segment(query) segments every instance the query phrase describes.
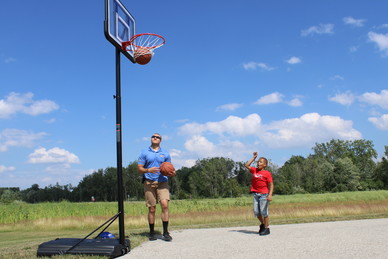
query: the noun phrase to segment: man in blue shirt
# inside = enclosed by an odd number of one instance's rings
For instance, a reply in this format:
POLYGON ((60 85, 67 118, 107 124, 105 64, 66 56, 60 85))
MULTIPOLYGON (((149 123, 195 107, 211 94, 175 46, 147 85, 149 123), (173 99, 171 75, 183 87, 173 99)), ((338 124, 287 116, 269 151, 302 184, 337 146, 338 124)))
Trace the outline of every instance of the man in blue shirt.
MULTIPOLYGON (((168 177, 161 174, 160 171, 160 164, 164 162, 171 162, 170 154, 159 146, 162 140, 162 136, 156 132, 151 138, 151 146, 141 152, 138 161, 138 171, 143 174, 144 184, 144 189, 146 204, 148 208, 148 219, 150 231, 149 241, 156 240, 154 229, 155 220, 156 204, 160 201, 162 212, 161 216, 163 224, 163 237, 165 241, 171 241, 172 239, 168 231, 169 214, 168 205, 170 197, 168 182, 168 177)), ((175 170, 171 177, 176 175, 175 170)))

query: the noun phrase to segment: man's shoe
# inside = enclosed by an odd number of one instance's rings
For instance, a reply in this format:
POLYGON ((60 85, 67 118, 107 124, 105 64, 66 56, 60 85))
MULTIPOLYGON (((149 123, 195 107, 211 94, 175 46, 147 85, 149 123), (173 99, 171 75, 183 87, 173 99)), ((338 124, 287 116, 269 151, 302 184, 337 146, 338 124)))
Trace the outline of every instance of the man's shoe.
POLYGON ((153 233, 149 235, 149 241, 153 241, 157 240, 157 239, 153 233))
POLYGON ((259 234, 264 231, 265 227, 265 225, 264 224, 260 224, 259 234))
POLYGON ((171 241, 172 239, 173 238, 169 235, 168 231, 167 233, 164 233, 163 236, 164 240, 167 241, 171 241))
POLYGON ((270 229, 269 228, 265 228, 263 231, 259 232, 259 235, 263 236, 264 235, 269 235, 270 233, 270 229))

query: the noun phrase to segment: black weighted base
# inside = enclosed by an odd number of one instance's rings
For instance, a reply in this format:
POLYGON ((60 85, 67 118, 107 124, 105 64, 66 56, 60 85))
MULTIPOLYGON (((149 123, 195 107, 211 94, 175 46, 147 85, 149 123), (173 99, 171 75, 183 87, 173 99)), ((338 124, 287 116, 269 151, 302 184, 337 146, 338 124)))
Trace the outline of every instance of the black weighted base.
POLYGON ((98 255, 103 256, 107 256, 111 258, 117 257, 125 254, 130 251, 130 241, 127 239, 125 239, 125 245, 120 244, 119 239, 86 239, 84 240, 80 238, 58 238, 58 239, 46 242, 39 245, 37 253, 37 256, 48 256, 68 254, 98 255), (80 243, 77 245, 75 244, 80 243))

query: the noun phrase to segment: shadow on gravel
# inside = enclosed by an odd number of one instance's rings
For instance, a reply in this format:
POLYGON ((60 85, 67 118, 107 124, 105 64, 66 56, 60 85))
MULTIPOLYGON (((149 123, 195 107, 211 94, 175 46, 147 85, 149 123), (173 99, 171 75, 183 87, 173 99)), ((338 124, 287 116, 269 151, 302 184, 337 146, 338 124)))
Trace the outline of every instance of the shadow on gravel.
POLYGON ((228 232, 237 232, 247 234, 253 234, 258 235, 258 231, 243 230, 231 230, 228 232))
MULTIPOLYGON (((143 237, 146 237, 148 241, 149 233, 148 231, 145 232, 138 233, 132 234, 130 235, 133 237, 139 236, 143 237)), ((158 240, 159 239, 163 240, 164 239, 163 236, 160 231, 155 231, 155 238, 158 240)), ((127 237, 128 239, 128 236, 127 237)))

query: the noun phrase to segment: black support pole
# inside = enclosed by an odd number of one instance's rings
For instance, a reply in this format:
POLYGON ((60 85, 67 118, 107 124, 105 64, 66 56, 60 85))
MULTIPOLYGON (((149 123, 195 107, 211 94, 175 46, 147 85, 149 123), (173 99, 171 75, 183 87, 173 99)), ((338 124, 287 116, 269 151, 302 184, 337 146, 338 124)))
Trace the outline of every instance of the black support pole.
POLYGON ((122 167, 122 138, 121 115, 121 78, 120 69, 121 71, 120 64, 120 50, 116 49, 116 97, 115 95, 116 103, 116 129, 117 151, 117 178, 118 202, 119 222, 119 240, 121 245, 125 246, 124 216, 123 190, 122 167))

